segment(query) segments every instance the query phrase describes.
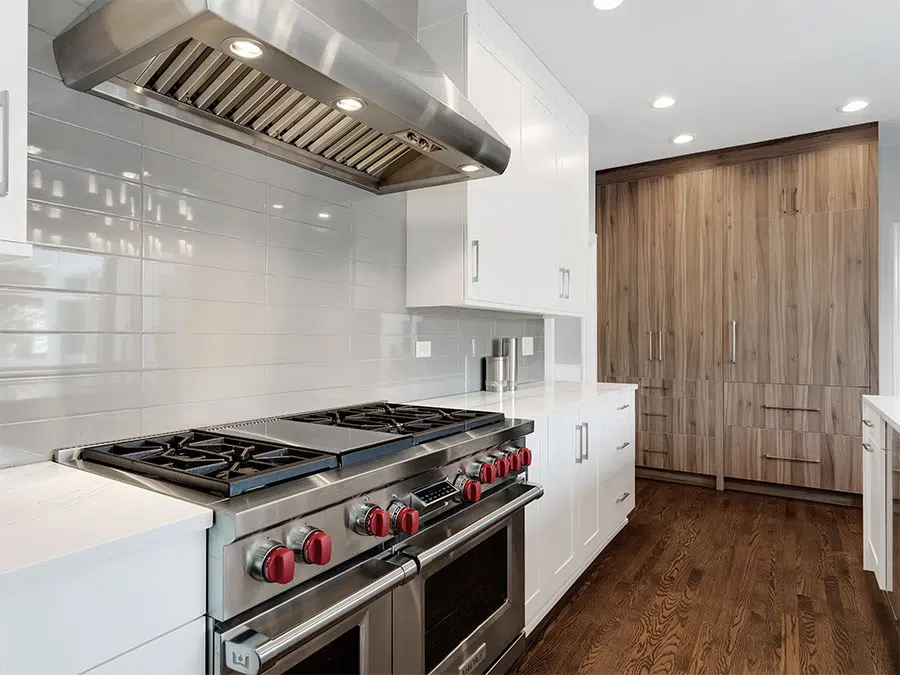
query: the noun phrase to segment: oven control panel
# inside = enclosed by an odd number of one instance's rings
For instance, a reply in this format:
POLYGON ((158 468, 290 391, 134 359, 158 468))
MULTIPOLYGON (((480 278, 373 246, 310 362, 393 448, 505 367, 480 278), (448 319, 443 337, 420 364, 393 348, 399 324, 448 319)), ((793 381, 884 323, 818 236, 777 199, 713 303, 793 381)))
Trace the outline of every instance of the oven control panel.
POLYGON ((414 490, 410 494, 410 501, 412 506, 422 511, 448 503, 459 491, 449 480, 445 479, 436 483, 414 490))

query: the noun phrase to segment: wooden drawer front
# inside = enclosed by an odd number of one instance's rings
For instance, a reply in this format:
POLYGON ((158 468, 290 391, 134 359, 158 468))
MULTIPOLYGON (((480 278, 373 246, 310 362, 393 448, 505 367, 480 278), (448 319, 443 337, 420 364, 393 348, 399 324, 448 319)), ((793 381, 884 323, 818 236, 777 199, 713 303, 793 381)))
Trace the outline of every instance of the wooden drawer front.
POLYGON ((862 404, 862 416, 863 434, 868 437, 868 440, 881 448, 886 448, 886 424, 880 414, 866 403, 862 404))
POLYGON ((865 390, 859 388, 743 383, 725 383, 725 393, 726 425, 848 435, 859 435, 861 428, 861 397, 865 390))
POLYGON ((726 430, 725 475, 729 477, 857 493, 861 493, 861 442, 860 437, 737 427, 728 426, 726 430))
POLYGON ((660 379, 652 378, 641 378, 638 393, 642 396, 684 398, 717 399, 717 392, 721 385, 715 381, 702 380, 660 379))
POLYGON ((715 403, 707 399, 681 398, 641 397, 638 413, 638 429, 643 432, 681 434, 703 436, 715 436, 715 403))
POLYGON ((636 464, 645 467, 708 475, 716 475, 715 439, 706 437, 670 434, 640 433, 638 439, 638 450, 636 454, 636 464))

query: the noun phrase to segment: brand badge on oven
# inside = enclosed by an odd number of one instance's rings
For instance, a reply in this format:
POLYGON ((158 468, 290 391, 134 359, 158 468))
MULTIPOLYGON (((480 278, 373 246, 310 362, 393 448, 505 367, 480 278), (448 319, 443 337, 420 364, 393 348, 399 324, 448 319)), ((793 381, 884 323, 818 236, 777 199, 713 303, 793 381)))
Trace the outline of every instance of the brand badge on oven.
POLYGON ((476 670, 476 668, 484 662, 487 654, 487 646, 484 642, 470 658, 465 661, 459 668, 459 675, 472 675, 476 670))

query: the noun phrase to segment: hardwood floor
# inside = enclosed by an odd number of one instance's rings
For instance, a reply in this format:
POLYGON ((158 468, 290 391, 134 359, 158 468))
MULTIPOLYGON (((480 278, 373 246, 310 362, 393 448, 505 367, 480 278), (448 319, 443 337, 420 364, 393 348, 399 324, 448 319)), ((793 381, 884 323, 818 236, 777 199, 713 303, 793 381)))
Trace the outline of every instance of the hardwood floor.
POLYGON ((516 667, 518 675, 574 673, 620 674, 633 673, 808 673, 833 674, 898 673, 900 653, 889 610, 869 573, 862 571, 862 517, 859 509, 642 480, 637 483, 637 503, 630 522, 584 576, 568 602, 554 617, 516 667))

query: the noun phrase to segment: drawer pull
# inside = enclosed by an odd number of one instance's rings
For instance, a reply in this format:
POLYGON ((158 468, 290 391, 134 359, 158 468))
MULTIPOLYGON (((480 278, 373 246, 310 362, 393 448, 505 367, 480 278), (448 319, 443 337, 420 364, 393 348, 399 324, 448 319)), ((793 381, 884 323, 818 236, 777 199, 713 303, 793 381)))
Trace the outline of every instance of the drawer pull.
POLYGON ((616 500, 616 503, 619 504, 623 502, 630 496, 630 492, 625 492, 621 497, 616 500))
POLYGON ((876 451, 874 447, 869 443, 863 443, 863 448, 867 451, 871 453, 875 453, 876 451))
POLYGON ((819 413, 821 409, 808 408, 800 407, 778 406, 763 405, 762 408, 766 410, 786 411, 799 412, 806 412, 819 413))
POLYGON ((870 428, 874 428, 874 424, 871 420, 865 419, 863 419, 863 423, 866 427, 870 428))
POLYGON ((615 450, 620 451, 630 446, 632 444, 629 442, 624 442, 624 443, 620 445, 615 450))
POLYGON ((658 450, 648 449, 643 451, 646 453, 653 454, 669 454, 669 450, 658 450))
POLYGON ((616 408, 616 410, 620 411, 625 410, 631 407, 631 405, 630 404, 626 404, 616 408))
POLYGON ((642 388, 649 390, 656 390, 667 391, 669 387, 661 386, 648 386, 646 385, 642 388))
POLYGON ((819 464, 820 460, 815 459, 801 458, 797 458, 782 456, 765 454, 765 458, 771 460, 776 460, 796 462, 803 463, 815 464, 819 464))
POLYGON ((646 412, 642 413, 643 416, 652 417, 662 417, 664 418, 669 416, 668 414, 658 413, 651 413, 646 412))

